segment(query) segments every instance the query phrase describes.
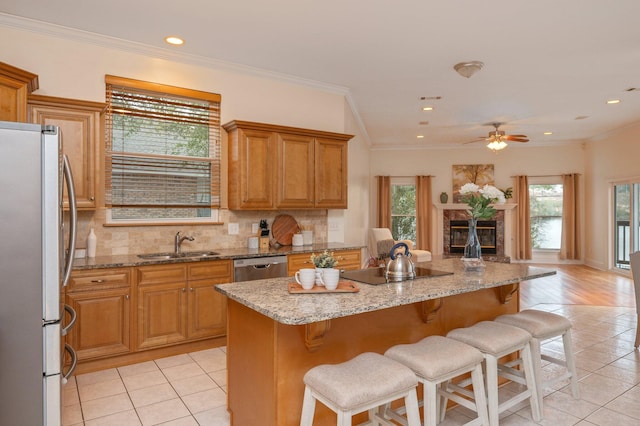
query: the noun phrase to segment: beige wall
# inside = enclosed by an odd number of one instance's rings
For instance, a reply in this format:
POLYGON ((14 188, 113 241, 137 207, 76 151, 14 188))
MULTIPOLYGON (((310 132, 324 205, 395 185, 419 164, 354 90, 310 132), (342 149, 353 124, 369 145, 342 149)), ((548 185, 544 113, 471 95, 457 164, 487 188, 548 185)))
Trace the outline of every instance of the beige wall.
POLYGON ((611 261, 613 257, 611 235, 610 231, 613 223, 611 190, 613 182, 628 180, 640 181, 640 122, 625 128, 612 132, 597 140, 587 144, 585 164, 587 178, 586 195, 588 202, 585 211, 588 225, 586 232, 587 245, 585 263, 600 269, 609 269, 612 265, 611 261))
MULTIPOLYGON (((18 29, 0 25, 0 60, 39 75, 40 88, 37 94, 105 102, 104 75, 109 74, 222 94, 222 123, 237 119, 336 132, 355 134, 359 131, 346 101, 343 89, 255 71, 233 65, 218 63, 154 48, 144 47, 50 26, 36 25, 26 22, 17 22, 25 28, 18 29)), ((143 251, 171 250, 172 236, 179 230, 196 236, 196 241, 188 244, 191 249, 242 247, 251 233, 251 224, 262 218, 271 221, 278 212, 239 212, 221 211, 220 216, 225 225, 104 228, 105 212, 103 208, 94 214, 85 212, 80 214, 78 245, 82 249, 90 227, 94 227, 98 238, 98 255, 137 253, 143 251), (239 222, 241 233, 237 236, 228 234, 226 222, 239 222)), ((287 211, 303 225, 313 228, 317 241, 341 241, 361 243, 360 233, 345 225, 345 221, 366 216, 367 203, 360 203, 357 188, 362 185, 364 169, 368 168, 368 156, 361 154, 367 149, 361 137, 357 137, 349 143, 350 156, 349 167, 354 177, 348 213, 341 210, 329 211, 287 211)))
MULTIPOLYGON (((375 176, 380 175, 401 176, 432 175, 432 193, 434 202, 439 202, 439 193, 448 192, 450 202, 452 202, 452 165, 473 164, 494 164, 495 185, 502 190, 515 185, 512 176, 519 175, 539 176, 544 175, 558 175, 566 173, 580 173, 584 178, 585 151, 581 143, 574 143, 540 147, 524 146, 512 144, 500 153, 492 153, 481 144, 475 148, 467 146, 458 149, 388 150, 375 150, 371 152, 371 169, 370 188, 371 194, 375 194, 375 176)), ((375 195, 372 195, 370 202, 370 217, 375 218, 375 195)), ((436 236, 436 227, 442 225, 434 223, 432 235, 436 236)), ((432 241, 432 247, 436 247, 437 241, 432 241)))

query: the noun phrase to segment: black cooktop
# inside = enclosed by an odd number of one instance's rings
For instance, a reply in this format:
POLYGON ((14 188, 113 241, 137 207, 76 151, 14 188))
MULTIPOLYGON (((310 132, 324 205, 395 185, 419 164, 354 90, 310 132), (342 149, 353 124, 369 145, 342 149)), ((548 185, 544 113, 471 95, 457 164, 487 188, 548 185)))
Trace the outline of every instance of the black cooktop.
MULTIPOLYGON (((380 267, 378 268, 371 268, 352 271, 344 271, 341 275, 343 278, 355 281, 375 285, 389 283, 385 277, 385 268, 380 267)), ((451 272, 443 271, 422 267, 415 267, 416 277, 414 278, 424 278, 441 276, 454 274, 451 272)), ((405 281, 410 279, 405 279, 405 281)))

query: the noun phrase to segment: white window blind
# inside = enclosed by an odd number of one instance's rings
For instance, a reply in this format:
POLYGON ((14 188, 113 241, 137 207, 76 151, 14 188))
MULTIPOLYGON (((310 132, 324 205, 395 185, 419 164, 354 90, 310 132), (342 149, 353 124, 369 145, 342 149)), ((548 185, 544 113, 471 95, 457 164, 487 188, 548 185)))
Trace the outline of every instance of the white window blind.
POLYGON ((143 219, 147 217, 182 217, 207 216, 207 211, 220 206, 220 95, 116 77, 107 76, 106 153, 106 205, 118 211, 124 219, 143 219))

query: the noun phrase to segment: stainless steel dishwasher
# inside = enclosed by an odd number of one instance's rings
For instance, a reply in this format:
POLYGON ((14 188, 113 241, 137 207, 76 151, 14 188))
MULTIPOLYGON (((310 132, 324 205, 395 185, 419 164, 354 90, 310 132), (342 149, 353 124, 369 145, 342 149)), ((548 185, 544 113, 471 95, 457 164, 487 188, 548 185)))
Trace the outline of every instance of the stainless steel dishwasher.
POLYGON ((270 278, 287 277, 287 256, 271 256, 269 257, 262 257, 239 259, 234 260, 234 281, 237 282, 257 280, 270 278))

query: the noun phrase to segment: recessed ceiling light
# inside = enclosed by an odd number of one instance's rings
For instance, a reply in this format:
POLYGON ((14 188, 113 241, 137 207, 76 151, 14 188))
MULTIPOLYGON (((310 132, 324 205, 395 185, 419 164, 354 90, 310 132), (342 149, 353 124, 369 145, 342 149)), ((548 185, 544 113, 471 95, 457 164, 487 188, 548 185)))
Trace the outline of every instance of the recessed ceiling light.
POLYGON ((548 132, 544 132, 543 135, 552 135, 553 133, 554 132, 546 131, 548 132))
POLYGON ((622 102, 618 99, 612 99, 607 101, 607 104, 616 104, 622 102))
POLYGON ((417 135, 417 138, 420 139, 424 138, 424 135, 417 135))
POLYGON ((183 39, 176 36, 169 36, 165 38, 165 42, 172 45, 180 45, 184 44, 184 40, 183 39))
POLYGON ((435 108, 431 106, 423 106, 422 109, 424 111, 431 111, 435 108))

